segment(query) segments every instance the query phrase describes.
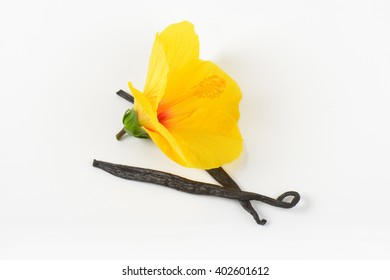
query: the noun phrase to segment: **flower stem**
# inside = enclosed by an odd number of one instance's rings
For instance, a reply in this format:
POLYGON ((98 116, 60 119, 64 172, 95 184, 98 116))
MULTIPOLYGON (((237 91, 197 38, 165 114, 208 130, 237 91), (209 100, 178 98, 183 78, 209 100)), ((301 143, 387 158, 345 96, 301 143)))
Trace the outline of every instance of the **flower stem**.
POLYGON ((116 135, 116 138, 118 141, 122 139, 121 138, 126 134, 126 132, 123 127, 116 135))
POLYGON ((128 166, 99 161, 95 159, 93 162, 93 166, 101 169, 115 176, 125 179, 155 184, 192 194, 213 196, 242 201, 256 200, 276 207, 285 208, 292 208, 300 201, 300 195, 294 191, 285 192, 276 199, 271 198, 266 196, 251 192, 228 190, 220 186, 212 184, 190 180, 176 175, 160 171, 138 167, 128 166), (289 203, 283 200, 291 195, 292 199, 289 203))

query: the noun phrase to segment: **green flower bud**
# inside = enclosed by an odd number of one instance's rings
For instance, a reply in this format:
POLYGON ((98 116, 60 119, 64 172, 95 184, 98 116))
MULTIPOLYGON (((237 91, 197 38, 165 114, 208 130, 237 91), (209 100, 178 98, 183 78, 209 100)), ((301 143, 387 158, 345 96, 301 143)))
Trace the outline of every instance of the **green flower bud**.
POLYGON ((128 134, 138 138, 149 138, 149 136, 145 130, 141 127, 139 125, 138 121, 138 117, 136 111, 132 108, 133 109, 128 109, 125 113, 122 120, 124 127, 124 129, 128 134))

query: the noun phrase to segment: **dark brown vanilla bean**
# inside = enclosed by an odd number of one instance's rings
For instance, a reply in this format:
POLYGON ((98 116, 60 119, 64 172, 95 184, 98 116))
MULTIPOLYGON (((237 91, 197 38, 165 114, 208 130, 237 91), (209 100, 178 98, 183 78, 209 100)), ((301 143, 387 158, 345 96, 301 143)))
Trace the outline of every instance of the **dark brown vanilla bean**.
POLYGON ((284 193, 276 199, 255 193, 250 192, 226 190, 220 186, 191 180, 172 174, 155 170, 116 164, 95 160, 93 162, 93 166, 101 169, 115 176, 125 179, 155 184, 163 186, 187 193, 201 195, 206 195, 243 201, 256 200, 276 207, 285 208, 292 208, 299 202, 300 196, 297 192, 291 191, 284 193), (283 200, 290 196, 294 198, 289 202, 283 200))
MULTIPOLYGON (((239 191, 241 190, 239 186, 237 184, 228 174, 222 167, 211 169, 206 170, 211 176, 227 190, 235 191, 239 191)), ((240 200, 239 202, 244 209, 249 213, 250 213, 255 220, 258 224, 263 225, 267 222, 265 219, 260 219, 258 214, 254 208, 253 207, 250 201, 244 201, 240 200)))
POLYGON ((117 95, 132 103, 134 103, 134 97, 126 92, 122 90, 119 90, 117 93, 117 95))

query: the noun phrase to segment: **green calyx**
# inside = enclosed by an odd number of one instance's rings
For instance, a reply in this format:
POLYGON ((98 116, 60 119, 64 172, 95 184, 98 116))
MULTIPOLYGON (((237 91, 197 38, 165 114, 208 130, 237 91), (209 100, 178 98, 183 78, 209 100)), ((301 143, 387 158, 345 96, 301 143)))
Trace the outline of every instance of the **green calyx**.
POLYGON ((145 130, 141 127, 139 126, 138 117, 136 111, 132 108, 133 109, 128 109, 125 113, 122 120, 124 127, 125 132, 128 134, 138 138, 149 138, 149 136, 145 130))

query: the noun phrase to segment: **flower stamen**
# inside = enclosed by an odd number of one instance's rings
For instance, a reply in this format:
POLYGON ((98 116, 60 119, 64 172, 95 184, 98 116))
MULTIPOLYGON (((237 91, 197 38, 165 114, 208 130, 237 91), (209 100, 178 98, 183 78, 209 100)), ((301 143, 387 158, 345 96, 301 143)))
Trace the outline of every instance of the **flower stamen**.
POLYGON ((194 95, 198 97, 199 98, 205 98, 212 99, 220 97, 220 96, 224 91, 226 87, 226 82, 223 78, 216 75, 212 75, 212 76, 207 77, 201 81, 198 85, 195 86, 191 89, 194 91, 194 95))

